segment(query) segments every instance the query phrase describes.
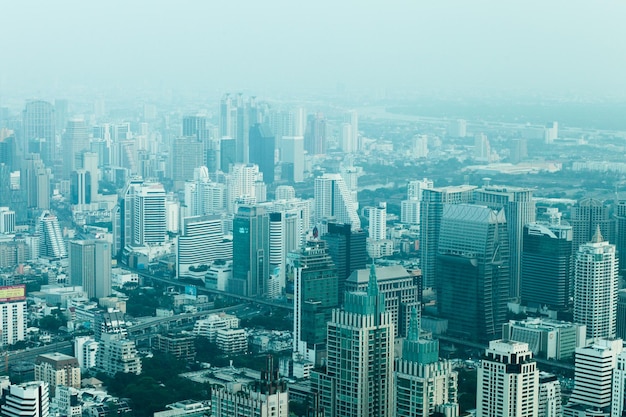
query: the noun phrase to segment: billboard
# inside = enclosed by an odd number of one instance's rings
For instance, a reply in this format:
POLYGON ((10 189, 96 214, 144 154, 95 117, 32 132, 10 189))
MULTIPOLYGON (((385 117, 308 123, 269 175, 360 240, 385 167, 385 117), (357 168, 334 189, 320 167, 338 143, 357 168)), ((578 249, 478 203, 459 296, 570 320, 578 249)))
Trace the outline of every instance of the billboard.
POLYGON ((26 294, 25 285, 12 285, 10 286, 0 286, 0 302, 4 302, 17 301, 23 300, 26 298, 26 294))

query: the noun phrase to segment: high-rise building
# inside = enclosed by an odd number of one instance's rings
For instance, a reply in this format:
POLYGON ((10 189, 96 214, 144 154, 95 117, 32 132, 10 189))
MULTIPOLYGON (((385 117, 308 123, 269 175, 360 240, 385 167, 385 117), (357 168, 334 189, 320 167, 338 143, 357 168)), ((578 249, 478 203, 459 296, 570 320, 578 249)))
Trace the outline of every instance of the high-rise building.
POLYGON ((536 363, 532 358, 532 354, 526 343, 504 340, 494 340, 489 343, 485 356, 478 369, 477 384, 477 404, 476 417, 483 417, 536 417, 538 412, 539 374, 536 363))
POLYGON ((356 110, 349 110, 344 116, 344 122, 342 126, 342 134, 341 149, 346 153, 352 153, 356 152, 360 150, 359 135, 358 118, 358 114, 356 110))
POLYGON ((616 321, 616 337, 621 339, 626 340, 626 289, 622 289, 618 291, 617 311, 616 312, 617 316, 616 321))
POLYGON ((86 205, 92 203, 91 173, 81 169, 76 171, 72 171, 70 179, 70 202, 74 205, 86 205))
POLYGON ((360 229, 361 223, 357 211, 358 206, 343 178, 340 174, 326 174, 315 179, 314 195, 316 220, 318 224, 323 220, 328 219, 335 220, 339 223, 349 223, 356 229, 360 229))
MULTIPOLYGON (((420 300, 419 277, 410 273, 403 267, 399 265, 381 266, 375 268, 380 293, 384 295, 386 312, 390 312, 394 326, 394 335, 397 337, 406 337, 408 332, 410 316, 413 309, 420 309, 420 300)), ((369 284, 369 274, 371 270, 366 268, 353 271, 349 277, 345 282, 345 292, 366 292, 369 284)))
POLYGON ((0 414, 4 417, 50 417, 49 406, 49 388, 47 383, 42 381, 37 381, 11 385, 2 393, 2 399, 4 403, 0 407, 0 414))
POLYGON ((510 262, 509 266, 510 270, 510 281, 509 296, 515 298, 520 298, 521 266, 521 261, 524 230, 524 225, 535 222, 535 205, 532 198, 533 194, 532 189, 506 186, 486 186, 474 192, 475 204, 483 204, 495 210, 504 209, 508 229, 510 256, 510 262))
POLYGON ((292 172, 290 176, 283 172, 281 179, 296 183, 302 182, 304 179, 304 167, 305 163, 304 152, 304 138, 301 136, 283 136, 281 142, 281 161, 285 164, 291 164, 292 172))
POLYGON ((224 235, 221 216, 214 215, 212 216, 197 216, 187 217, 183 219, 182 235, 178 237, 177 252, 177 272, 179 277, 183 277, 187 276, 191 267, 196 268, 202 265, 207 267, 214 261, 218 259, 227 259, 224 257, 225 251, 228 258, 232 257, 232 241, 224 241, 224 235), (230 246, 230 252, 225 246, 230 246))
POLYGON ((312 155, 316 155, 325 154, 327 145, 326 140, 326 121, 324 116, 321 112, 313 115, 308 115, 306 129, 304 136, 304 147, 307 152, 312 155))
POLYGON ((620 417, 624 415, 626 411, 626 351, 622 351, 618 356, 616 366, 613 371, 612 382, 612 394, 611 417, 620 417))
POLYGON ((22 162, 22 166, 20 172, 20 189, 24 191, 25 197, 26 207, 29 208, 48 210, 50 206, 50 171, 45 166, 43 162, 37 154, 28 154, 22 162))
POLYGON ((550 221, 525 224, 523 232, 523 244, 521 260, 521 285, 520 292, 522 304, 538 307, 546 306, 552 309, 567 309, 570 305, 570 298, 573 294, 573 287, 572 283, 573 265, 572 226, 561 220, 561 213, 556 209, 550 209, 550 221))
POLYGON ((421 252, 420 265, 423 276, 425 288, 435 288, 436 284, 436 269, 439 238, 439 234, 444 205, 449 204, 455 204, 468 203, 473 200, 473 191, 477 188, 474 186, 456 186, 437 188, 424 189, 422 192, 422 200, 420 208, 420 254, 421 252))
POLYGON ((288 254, 287 266, 289 277, 294 282, 294 319, 293 346, 294 360, 304 360, 320 366, 326 354, 326 325, 332 316, 332 310, 339 306, 337 271, 324 241, 315 240, 308 241, 302 249, 288 254))
POLYGON ((207 117, 201 114, 192 115, 184 116, 182 122, 182 137, 195 137, 197 141, 203 142, 208 139, 209 133, 207 126, 207 117))
POLYGON ((82 155, 83 160, 82 165, 84 170, 90 174, 90 180, 91 198, 92 202, 98 201, 99 197, 99 164, 99 155, 94 152, 84 152, 82 155))
POLYGON ((600 227, 600 231, 605 240, 614 244, 616 241, 616 219, 611 216, 610 207, 599 200, 591 198, 586 198, 579 201, 571 209, 571 213, 569 222, 573 229, 573 244, 574 250, 587 243, 591 240, 595 233, 597 228, 600 227))
POLYGON ((233 221, 233 277, 229 284, 229 292, 241 295, 252 296, 262 296, 266 294, 269 275, 269 215, 263 207, 241 205, 233 221))
POLYGON ((73 119, 68 121, 68 123, 63 138, 62 146, 63 150, 63 172, 64 178, 70 178, 70 172, 83 168, 83 162, 82 153, 86 151, 90 151, 90 142, 87 125, 83 119, 73 119))
POLYGON ((185 181, 190 180, 194 178, 194 169, 203 166, 204 162, 204 145, 194 137, 181 137, 175 139, 172 144, 172 150, 171 154, 172 158, 170 166, 172 171, 170 177, 174 182, 175 189, 179 190, 183 188, 185 181))
POLYGON ((380 202, 377 207, 372 207, 368 209, 369 215, 369 226, 368 230, 369 234, 369 239, 375 241, 383 240, 387 238, 386 233, 387 211, 387 207, 386 202, 380 202))
POLYGON ((16 215, 15 211, 9 209, 9 207, 0 207, 0 234, 7 234, 14 233, 16 224, 16 215))
POLYGON ((462 138, 466 137, 467 133, 467 121, 462 119, 456 119, 458 120, 453 120, 449 122, 448 128, 447 130, 448 136, 455 138, 462 138))
POLYGON ((96 355, 96 368, 112 377, 118 372, 127 373, 140 374, 142 369, 141 359, 137 351, 134 341, 126 339, 120 334, 116 334, 104 333, 96 355))
MULTIPOLYGON (((615 241, 617 252, 622 254, 626 254, 626 200, 622 200, 617 202, 615 209, 616 229, 616 236, 615 241)), ((621 256, 619 262, 620 270, 626 269, 626 256, 621 256)))
POLYGON ((66 243, 63 239, 63 235, 59 223, 58 218, 47 211, 44 211, 39 218, 37 228, 37 233, 39 237, 39 256, 44 258, 55 259, 61 259, 67 257, 66 243))
POLYGON ((604 240, 598 226, 595 234, 590 242, 580 246, 575 261, 574 286, 574 322, 587 325, 587 338, 591 339, 615 337, 616 331, 618 288, 618 261, 615 246, 604 240))
POLYGON ((313 392, 320 396, 320 404, 325 416, 336 417, 367 417, 372 416, 385 417, 394 415, 394 395, 393 372, 394 350, 394 332, 391 314, 385 310, 384 296, 379 292, 375 268, 372 264, 367 292, 346 292, 342 308, 333 310, 332 319, 328 322, 327 339, 327 360, 325 373, 315 372, 311 374, 313 392))
POLYGON ((47 167, 52 167, 54 161, 56 156, 56 150, 55 107, 50 103, 45 101, 35 100, 27 103, 22 114, 23 129, 22 154, 35 153, 39 154, 47 167))
POLYGON ((52 353, 38 355, 35 362, 34 376, 35 380, 43 381, 48 384, 51 396, 55 396, 57 386, 61 385, 76 388, 80 388, 81 380, 81 376, 80 367, 76 358, 74 357, 59 353, 52 353))
POLYGON ((166 238, 166 230, 165 191, 162 184, 158 183, 141 183, 133 196, 133 242, 135 245, 156 244, 163 243, 166 238))
POLYGON ((559 417, 563 415, 562 398, 560 381, 556 375, 543 372, 539 372, 538 412, 537 417, 559 417))
POLYGON ((621 339, 597 339, 592 345, 576 349, 574 388, 567 404, 564 408, 564 417, 577 417, 581 415, 594 415, 598 416, 609 415, 612 399, 613 373, 616 368, 619 356, 623 349, 621 339), (587 410, 593 410, 591 414, 585 414, 587 410))
POLYGON ((75 240, 69 242, 69 275, 71 284, 75 286, 82 286, 89 298, 100 298, 110 296, 112 291, 111 274, 111 244, 103 240, 75 240))
POLYGON ((402 356, 396 359, 394 376, 395 396, 395 417, 427 417, 439 413, 445 415, 458 416, 458 373, 454 371, 451 363, 446 360, 439 360, 439 340, 420 338, 419 317, 419 311, 413 307, 411 314, 410 323, 407 335, 402 344, 402 356))
POLYGON ((459 337, 487 341, 500 337, 503 324, 506 320, 509 279, 509 254, 507 225, 504 210, 495 211, 485 206, 466 204, 448 204, 443 207, 438 245, 437 284, 438 307, 440 316, 449 320, 448 332, 459 337))
POLYGON ((18 342, 25 341, 27 324, 26 295, 25 285, 15 285, 13 286, 0 286, 0 293, 4 294, 0 303, 0 316, 2 320, 0 324, 0 347, 5 348, 18 342))
POLYGON ((236 164, 230 166, 230 171, 227 180, 227 208, 229 213, 234 213, 238 202, 242 202, 245 204, 254 204, 266 201, 266 188, 263 179, 263 175, 259 170, 259 166, 255 164, 236 164))
POLYGON ((249 150, 250 148, 249 162, 259 165, 259 170, 263 175, 264 182, 269 185, 274 182, 275 158, 276 141, 273 133, 267 125, 259 123, 255 123, 250 129, 249 134, 249 150))
POLYGON ((119 256, 122 252, 124 248, 133 244, 134 222, 134 197, 143 182, 141 178, 133 178, 128 181, 118 196, 118 203, 113 212, 113 230, 114 242, 113 251, 115 256, 119 256))
POLYGON ((327 234, 322 236, 322 240, 326 241, 328 245, 328 251, 337 269, 338 279, 338 296, 341 301, 345 290, 345 282, 354 270, 365 269, 367 263, 366 240, 366 234, 363 230, 354 228, 351 224, 343 224, 331 222, 327 224, 327 234))
POLYGON ((262 372, 260 381, 256 381, 250 384, 232 382, 224 386, 217 385, 212 387, 211 391, 212 407, 212 415, 216 417, 289 417, 289 395, 286 384, 278 375, 278 370, 274 369, 271 354, 268 358, 267 370, 262 372))

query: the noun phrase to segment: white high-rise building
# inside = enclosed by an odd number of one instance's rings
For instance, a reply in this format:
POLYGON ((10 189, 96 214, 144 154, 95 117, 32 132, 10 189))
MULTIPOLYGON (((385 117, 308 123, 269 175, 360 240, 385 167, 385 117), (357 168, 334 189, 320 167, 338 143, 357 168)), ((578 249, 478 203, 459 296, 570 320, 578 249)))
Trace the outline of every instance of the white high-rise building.
POLYGON ((0 330, 0 347, 4 348, 17 342, 25 340, 27 324, 27 315, 26 294, 25 285, 16 285, 12 286, 0 286, 0 291, 6 301, 0 302, 0 316, 2 320, 0 330))
POLYGON ((177 272, 179 277, 183 277, 188 276, 191 267, 197 267, 203 265, 209 266, 214 261, 218 259, 225 259, 224 254, 228 255, 228 245, 230 245, 230 256, 227 258, 232 258, 232 242, 224 242, 224 233, 222 225, 222 220, 220 216, 212 215, 214 216, 196 216, 184 218, 183 221, 182 235, 178 237, 177 252, 177 272))
POLYGON ((49 417, 49 388, 48 383, 40 381, 30 382, 17 385, 10 385, 3 396, 5 402, 0 408, 0 414, 4 417, 49 417))
POLYGON ((619 417, 623 416, 626 410, 626 351, 622 351, 617 358, 617 362, 616 367, 613 371, 612 390, 612 394, 611 417, 619 417))
POLYGON ((532 358, 532 354, 527 343, 504 340, 490 341, 486 354, 486 358, 482 360, 478 369, 477 386, 477 404, 476 417, 536 417, 538 412, 539 374, 536 363, 532 358))
POLYGON ((259 170, 258 164, 235 164, 230 166, 230 171, 227 180, 227 209, 229 213, 236 213, 238 200, 245 204, 254 204, 265 201, 265 185, 263 182, 263 175, 259 170))
POLYGON ((378 206, 376 207, 369 208, 369 239, 374 241, 378 241, 386 239, 386 230, 387 232, 386 223, 387 214, 386 207, 386 202, 380 202, 378 206))
MULTIPOLYGON (((304 178, 305 159, 304 154, 304 140, 303 136, 283 136, 281 142, 281 161, 285 163, 292 164, 293 170, 293 182, 302 182, 304 178)), ((291 180, 291 178, 286 177, 284 172, 282 175, 282 179, 291 180)))
MULTIPOLYGON (((564 417, 576 417, 586 410, 599 410, 608 413, 612 403, 613 372, 617 365, 618 358, 623 348, 621 339, 598 339, 593 345, 576 349, 575 362, 575 372, 574 389, 564 410, 564 417)), ((600 416, 609 414, 596 414, 600 416)))
POLYGON ((361 223, 357 211, 358 206, 343 178, 340 174, 324 174, 323 176, 316 178, 314 191, 315 201, 315 218, 318 223, 325 219, 334 219, 340 223, 350 223, 354 229, 360 229, 361 223))
POLYGON ((587 325, 587 339, 610 338, 615 337, 616 332, 617 310, 618 276, 618 261, 615 245, 603 240, 599 227, 590 242, 580 246, 575 261, 574 290, 574 322, 587 325))
POLYGON ((40 217, 38 222, 39 250, 39 256, 44 258, 59 259, 67 257, 67 249, 59 223, 58 218, 47 211, 44 211, 40 217))
POLYGON ((9 207, 0 207, 0 234, 7 234, 14 233, 15 229, 16 219, 16 215, 15 211, 9 209, 9 207))
POLYGON ((428 147, 428 135, 417 135, 413 137, 412 152, 412 156, 415 158, 426 158, 429 152, 428 147))
POLYGON ((96 366, 96 356, 98 348, 98 344, 95 340, 93 336, 77 336, 74 340, 74 353, 80 367, 81 371, 85 371, 96 366))
POLYGON ((538 417, 562 417, 563 413, 560 383, 557 376, 555 375, 544 372, 539 372, 539 386, 538 409, 538 417))
POLYGON ((166 194, 163 185, 159 183, 146 183, 140 185, 134 196, 133 226, 134 230, 133 237, 134 244, 138 245, 153 244, 157 244, 165 242, 166 236, 166 213, 165 204, 166 194))
POLYGON ((407 185, 407 199, 401 202, 401 222, 406 224, 415 225, 420 224, 420 209, 422 198, 422 193, 424 189, 432 189, 434 185, 433 181, 426 178, 423 179, 410 181, 407 185))

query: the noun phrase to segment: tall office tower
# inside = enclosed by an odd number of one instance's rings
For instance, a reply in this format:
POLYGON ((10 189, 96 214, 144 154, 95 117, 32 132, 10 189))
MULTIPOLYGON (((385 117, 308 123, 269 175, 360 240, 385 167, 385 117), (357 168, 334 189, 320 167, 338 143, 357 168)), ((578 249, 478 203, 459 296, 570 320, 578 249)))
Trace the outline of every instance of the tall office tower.
POLYGON ((179 190, 183 188, 184 182, 194 178, 194 169, 204 165, 204 145, 194 137, 181 137, 174 140, 172 144, 172 148, 171 173, 170 177, 174 182, 175 189, 179 190))
POLYGON ((425 158, 429 155, 428 142, 428 135, 415 135, 412 140, 412 146, 411 153, 414 158, 425 158))
POLYGON ((552 309, 564 310, 570 306, 570 298, 573 294, 572 276, 573 264, 572 227, 565 222, 561 222, 561 213, 556 209, 549 209, 550 221, 531 223, 524 226, 523 241, 521 261, 521 287, 520 292, 522 304, 538 307, 547 306, 552 309))
POLYGON ((16 215, 15 211, 9 209, 9 207, 0 207, 0 234, 10 234, 15 232, 16 219, 16 215))
MULTIPOLYGON (((179 277, 184 277, 189 275, 190 268, 196 268, 202 265, 208 266, 215 261, 222 258, 224 251, 224 236, 221 216, 214 215, 208 216, 195 216, 182 218, 182 234, 178 237, 177 252, 177 272, 179 277)), ((231 245, 231 255, 232 253, 232 242, 228 242, 227 245, 231 245)))
POLYGON ((39 153, 46 166, 52 167, 55 157, 56 144, 55 113, 55 108, 50 102, 35 100, 27 103, 22 114, 23 132, 23 140, 21 148, 21 154, 26 155, 29 153, 39 153))
POLYGON ((73 205, 84 205, 92 203, 91 175, 89 171, 82 170, 72 171, 70 179, 70 203, 73 205))
POLYGON ((422 197, 422 193, 424 189, 429 189, 433 188, 433 181, 426 178, 419 180, 411 180, 407 185, 407 199, 401 202, 401 222, 406 224, 415 225, 420 225, 420 212, 422 197))
POLYGON ((289 394, 285 382, 279 378, 278 371, 274 367, 271 354, 267 361, 267 369, 261 373, 261 380, 248 384, 230 382, 225 386, 216 385, 211 388, 212 408, 212 415, 216 417, 288 417, 289 394))
POLYGON ((486 357, 481 360, 481 364, 478 369, 477 384, 477 404, 476 417, 492 417, 496 416, 503 417, 513 416, 520 417, 536 417, 538 412, 539 372, 533 359, 527 343, 504 340, 494 340, 489 342, 489 346, 486 350, 486 357))
POLYGON ((286 282, 285 267, 285 263, 287 251, 286 245, 287 235, 286 216, 284 212, 277 211, 275 212, 269 212, 269 266, 270 274, 267 292, 268 297, 273 298, 281 297, 285 292, 286 282))
POLYGON ((135 245, 156 244, 165 242, 166 234, 165 191, 162 184, 158 183, 145 183, 140 184, 133 198, 133 242, 135 245))
POLYGON ((55 125, 57 133, 62 133, 62 130, 65 129, 67 123, 69 112, 69 101, 66 99, 54 99, 55 119, 55 125))
POLYGON ((236 160, 236 142, 234 138, 228 137, 221 138, 219 143, 220 155, 220 170, 223 172, 229 172, 231 166, 237 163, 236 160))
POLYGON ((209 131, 207 125, 207 117, 200 114, 192 115, 184 116, 182 122, 182 137, 194 137, 198 141, 202 142, 208 139, 209 131))
POLYGON ((135 194, 143 182, 142 178, 132 178, 127 182, 125 186, 120 192, 118 196, 118 202, 114 209, 112 214, 113 220, 113 253, 116 257, 120 255, 124 248, 133 244, 133 238, 134 198, 135 194))
MULTIPOLYGON (((418 278, 410 273, 403 266, 395 265, 396 266, 376 267, 377 280, 380 293, 384 295, 386 312, 390 312, 394 326, 394 335, 397 337, 406 337, 408 333, 410 317, 412 309, 416 308, 420 309, 420 291, 418 278)), ((350 292, 367 291, 369 281, 368 274, 371 270, 365 269, 358 269, 351 274, 345 282, 345 291, 350 292)))
POLYGON ((256 123, 250 128, 249 135, 249 150, 250 148, 249 162, 259 165, 259 170, 263 175, 264 182, 268 185, 274 183, 274 173, 275 165, 274 161, 276 145, 275 136, 267 125, 256 123))
POLYGON ((69 276, 71 284, 75 286, 81 286, 89 298, 97 298, 108 297, 112 293, 111 270, 111 244, 103 240, 77 240, 69 242, 69 276))
POLYGON ((626 414, 626 351, 622 351, 618 356, 616 366, 613 371, 612 382, 612 394, 611 417, 619 417, 626 414))
POLYGON ((229 292, 252 297, 266 295, 269 272, 269 215, 263 207, 241 205, 233 221, 233 277, 229 284, 229 292))
POLYGON ((98 201, 99 197, 98 190, 99 192, 99 157, 97 153, 91 152, 85 152, 82 154, 83 160, 83 169, 90 173, 90 179, 91 199, 93 202, 98 201))
POLYGON ((37 154, 31 154, 26 156, 22 162, 22 166, 20 172, 20 188, 25 194, 26 207, 47 210, 50 206, 50 172, 45 166, 43 162, 37 154))
POLYGON ((589 243, 581 245, 575 258, 574 287, 574 322, 587 325, 587 339, 608 338, 615 337, 616 331, 618 288, 618 261, 615 246, 604 240, 598 226, 596 233, 589 243))
POLYGON ((503 209, 496 211, 484 206, 465 204, 444 205, 439 238, 437 273, 438 280, 437 291, 439 312, 440 316, 449 320, 449 334, 474 340, 487 341, 500 337, 503 325, 506 321, 509 277, 509 254, 507 225, 503 209))
POLYGON ((63 170, 64 178, 69 178, 72 171, 83 168, 82 163, 82 153, 86 151, 90 151, 90 143, 87 125, 83 119, 73 119, 68 121, 67 127, 63 136, 62 149, 63 159, 63 170))
POLYGON ((370 240, 377 241, 386 239, 387 237, 386 229, 387 213, 386 208, 387 210, 386 202, 380 202, 378 206, 369 208, 369 227, 368 231, 370 240))
POLYGON ((281 162, 288 165, 290 164, 292 170, 291 175, 286 175, 283 172, 281 179, 296 183, 304 181, 304 138, 301 136, 283 136, 281 142, 281 162))
POLYGON ((50 417, 49 406, 49 388, 48 383, 41 381, 10 385, 7 389, 3 390, 2 395, 3 404, 0 407, 0 414, 4 417, 50 417))
POLYGON ((426 189, 422 190, 422 200, 420 208, 420 251, 421 253, 420 264, 423 276, 425 288, 435 288, 436 284, 436 267, 439 239, 439 235, 444 204, 455 204, 468 203, 473 200, 473 191, 477 188, 474 186, 466 186, 456 186, 426 189))
POLYGON ((5 348, 9 345, 12 345, 20 341, 24 341, 26 336, 27 317, 26 304, 26 294, 25 285, 14 285, 12 286, 0 286, 0 292, 5 294, 0 302, 0 317, 2 318, 0 330, 0 347, 5 348))
POLYGON ((263 184, 263 174, 259 172, 259 167, 255 164, 235 164, 230 167, 230 171, 227 180, 227 208, 229 213, 234 213, 236 209, 236 204, 238 200, 247 201, 253 204, 265 201, 264 196, 256 193, 261 189, 258 184, 263 184))
POLYGON ((575 369, 574 388, 567 404, 564 408, 563 415, 567 417, 590 416, 609 416, 612 399, 612 391, 613 373, 617 366, 618 358, 623 349, 621 339, 598 339, 590 346, 577 348, 575 356, 575 369))
POLYGON ((37 228, 37 233, 39 237, 39 256, 44 258, 55 259, 67 258, 67 251, 62 232, 59 223, 58 218, 47 211, 44 211, 39 218, 37 228))
POLYGON ((575 250, 584 244, 588 243, 594 235, 599 225, 601 233, 605 240, 611 243, 616 243, 616 219, 611 217, 610 207, 599 200, 591 198, 586 198, 579 201, 571 209, 570 223, 573 228, 573 246, 575 250))
POLYGON ((357 202, 354 201, 350 191, 344 180, 340 174, 325 174, 315 179, 314 193, 316 222, 319 223, 326 219, 336 220, 339 223, 349 223, 356 229, 360 229, 361 223, 357 211, 357 202))
POLYGON ((219 121, 219 133, 220 137, 230 137, 234 138, 235 134, 235 123, 236 119, 233 116, 233 111, 234 107, 232 97, 227 93, 222 97, 220 102, 219 121))
POLYGON ((354 228, 349 224, 344 224, 329 222, 327 234, 322 236, 322 240, 326 241, 328 245, 329 253, 337 269, 338 277, 338 289, 339 299, 341 300, 344 294, 346 281, 353 271, 365 268, 367 262, 366 239, 366 234, 363 230, 354 228))
POLYGON ((617 311, 616 312, 617 316, 616 323, 616 337, 621 339, 626 340, 626 289, 622 289, 618 291, 617 311))
POLYGON ((544 372, 539 372, 538 412, 537 417, 559 417, 563 415, 561 387, 558 377, 555 375, 544 372))
POLYGON ((474 158, 478 161, 487 162, 491 162, 491 147, 487 136, 482 133, 479 133, 474 136, 474 158))
POLYGON ((326 153, 326 121, 324 116, 321 112, 316 114, 308 116, 306 128, 304 136, 304 147, 307 152, 312 155, 318 155, 326 153))
POLYGON ((268 115, 268 123, 271 130, 274 134, 278 142, 283 136, 293 136, 295 128, 294 121, 295 123, 295 113, 292 111, 277 110, 279 111, 271 111, 268 115))
POLYGON ((327 339, 327 360, 325 373, 311 372, 312 390, 320 396, 320 405, 324 410, 324 415, 332 417, 367 417, 372 416, 385 417, 394 415, 394 394, 393 373, 394 351, 394 332, 391 314, 385 310, 384 296, 379 293, 376 273, 372 264, 367 292, 346 292, 343 308, 333 310, 332 319, 328 322, 327 339))
MULTIPOLYGON (((617 252, 622 254, 626 254, 626 201, 622 200, 617 202, 616 207, 615 217, 616 221, 616 236, 615 241, 617 252)), ((621 256, 619 262, 620 270, 626 269, 626 256, 621 256)))
POLYGON ((34 379, 46 382, 49 386, 50 395, 55 396, 57 386, 60 385, 76 388, 81 388, 81 378, 80 367, 76 358, 71 356, 59 353, 39 354, 35 360, 34 379))
POLYGON ((358 114, 356 110, 349 110, 344 116, 344 122, 342 126, 342 141, 341 146, 342 150, 346 153, 352 153, 356 152, 360 150, 359 135, 358 118, 358 114))
POLYGON ((294 284, 294 317, 293 348, 294 360, 305 360, 320 367, 326 354, 326 323, 331 320, 332 310, 338 307, 339 303, 337 270, 328 252, 326 242, 318 240, 307 241, 303 248, 288 254, 287 265, 288 273, 294 284))
POLYGON ((463 138, 467 136, 467 121, 462 119, 455 120, 451 120, 448 125, 447 132, 447 136, 454 138, 463 138))
POLYGON ((394 376, 396 417, 427 417, 439 413, 445 415, 458 416, 459 411, 457 390, 458 382, 458 374, 454 371, 451 363, 446 360, 439 360, 439 344, 438 340, 420 338, 419 311, 413 307, 411 315, 408 333, 402 344, 402 357, 396 359, 394 376))
POLYGON ((508 229, 510 256, 510 277, 509 297, 520 298, 521 266, 522 246, 524 234, 524 226, 535 221, 535 206, 532 196, 532 189, 515 187, 501 186, 486 186, 474 192, 475 204, 483 204, 495 210, 504 209, 508 229))

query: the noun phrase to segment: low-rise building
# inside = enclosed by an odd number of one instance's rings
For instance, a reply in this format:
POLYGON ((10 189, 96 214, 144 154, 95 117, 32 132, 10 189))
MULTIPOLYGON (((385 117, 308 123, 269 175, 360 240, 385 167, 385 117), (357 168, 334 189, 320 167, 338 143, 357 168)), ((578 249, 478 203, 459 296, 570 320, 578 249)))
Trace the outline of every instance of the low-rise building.
POLYGON ((50 395, 55 397, 56 391, 56 387, 61 385, 76 388, 80 388, 81 382, 81 376, 80 367, 78 361, 75 357, 70 356, 60 353, 40 354, 36 359, 35 370, 35 380, 43 381, 48 383, 50 395))
POLYGON ((156 412, 154 413, 154 417, 178 417, 182 416, 189 417, 202 416, 211 415, 211 401, 204 401, 184 400, 175 403, 166 405, 167 410, 156 412))
POLYGON ((218 314, 211 314, 205 319, 196 321, 194 325, 193 334, 199 336, 208 338, 210 342, 215 343, 217 336, 217 331, 221 329, 235 329, 239 327, 241 321, 236 316, 223 313, 218 314))
POLYGON ((217 332, 216 342, 219 349, 226 354, 247 353, 248 349, 248 339, 246 331, 243 329, 219 329, 217 332))
POLYGON ((190 335, 177 334, 159 335, 156 336, 153 342, 153 349, 160 352, 171 354, 176 357, 188 361, 194 361, 196 353, 195 344, 195 337, 190 335))
POLYGON ((512 320, 503 325, 503 338, 516 341, 527 343, 534 355, 540 358, 562 360, 572 358, 576 349, 586 345, 586 326, 567 322, 548 319, 536 318, 531 318, 524 320, 512 320))

